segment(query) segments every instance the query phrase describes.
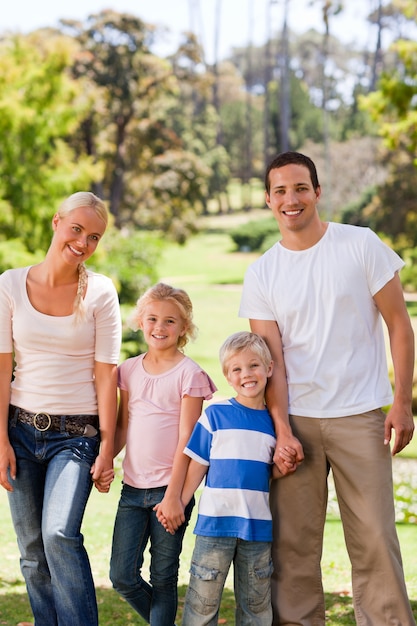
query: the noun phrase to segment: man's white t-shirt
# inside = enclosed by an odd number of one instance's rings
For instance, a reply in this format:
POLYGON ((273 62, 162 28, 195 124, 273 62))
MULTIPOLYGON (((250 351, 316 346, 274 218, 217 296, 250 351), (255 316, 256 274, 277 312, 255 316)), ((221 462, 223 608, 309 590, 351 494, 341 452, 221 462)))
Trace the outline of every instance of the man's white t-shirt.
POLYGON ((329 223, 326 233, 316 245, 301 251, 290 250, 277 243, 249 267, 245 276, 239 316, 251 319, 276 321, 281 332, 289 389, 289 414, 313 417, 338 417, 357 414, 390 404, 392 400, 392 391, 388 376, 382 319, 373 299, 374 295, 391 280, 404 264, 400 257, 387 246, 368 228, 333 223, 329 223))

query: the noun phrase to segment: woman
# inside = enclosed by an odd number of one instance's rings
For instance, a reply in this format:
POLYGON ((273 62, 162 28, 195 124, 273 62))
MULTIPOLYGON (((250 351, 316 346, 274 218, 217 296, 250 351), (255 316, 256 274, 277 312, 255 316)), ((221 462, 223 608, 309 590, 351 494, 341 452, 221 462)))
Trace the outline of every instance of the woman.
MULTIPOLYGON (((52 220, 53 238, 44 260, 37 265, 5 271, 0 277, 0 483, 8 492, 10 507, 21 556, 21 566, 36 624, 47 626, 98 626, 97 606, 91 570, 80 529, 92 482, 112 472, 117 400, 117 367, 121 336, 120 310, 116 290, 109 278, 85 269, 84 263, 94 252, 106 228, 108 216, 103 202, 90 192, 77 192, 64 201, 52 220)), ((99 490, 108 491, 108 483, 99 483, 99 490)))

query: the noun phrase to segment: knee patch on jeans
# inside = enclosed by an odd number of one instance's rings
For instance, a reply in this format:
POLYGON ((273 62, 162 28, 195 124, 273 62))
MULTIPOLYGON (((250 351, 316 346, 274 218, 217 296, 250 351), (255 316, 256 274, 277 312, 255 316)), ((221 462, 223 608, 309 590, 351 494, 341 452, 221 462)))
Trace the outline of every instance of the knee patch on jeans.
POLYGON ((211 613, 218 605, 222 591, 222 586, 217 581, 220 572, 218 569, 205 567, 192 562, 190 568, 190 580, 186 595, 186 602, 199 614, 205 615, 211 613))

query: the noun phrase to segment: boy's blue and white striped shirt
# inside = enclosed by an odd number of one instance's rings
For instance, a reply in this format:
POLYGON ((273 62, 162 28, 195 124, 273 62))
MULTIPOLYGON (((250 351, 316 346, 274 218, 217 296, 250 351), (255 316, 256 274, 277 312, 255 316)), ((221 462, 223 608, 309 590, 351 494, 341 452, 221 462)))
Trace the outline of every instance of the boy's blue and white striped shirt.
POLYGON ((184 453, 204 465, 208 466, 206 481, 199 503, 198 517, 194 533, 198 535, 236 537, 250 541, 272 541, 272 522, 269 504, 269 485, 272 461, 276 443, 276 439, 272 420, 267 410, 258 410, 247 408, 232 398, 208 406, 196 424, 184 453))

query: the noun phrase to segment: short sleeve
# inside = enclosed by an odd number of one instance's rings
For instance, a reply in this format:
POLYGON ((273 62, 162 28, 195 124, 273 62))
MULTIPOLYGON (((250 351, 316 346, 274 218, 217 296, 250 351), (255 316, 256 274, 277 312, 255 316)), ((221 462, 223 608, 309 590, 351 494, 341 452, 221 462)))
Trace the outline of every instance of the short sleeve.
POLYGON ((201 397, 205 400, 210 400, 217 388, 208 374, 202 370, 193 371, 186 382, 183 389, 183 396, 197 397, 201 397))
POLYGON ((0 276, 0 353, 13 353, 12 315, 13 307, 13 300, 11 294, 11 282, 9 279, 10 275, 7 271, 0 276))
POLYGON ((106 277, 101 277, 106 280, 101 281, 98 303, 95 310, 96 345, 95 346, 95 360, 99 362, 117 364, 119 360, 121 343, 121 319, 119 302, 117 292, 111 280, 106 277))

